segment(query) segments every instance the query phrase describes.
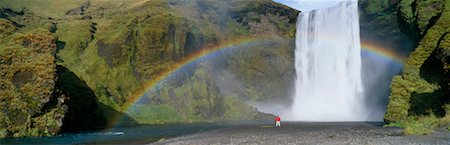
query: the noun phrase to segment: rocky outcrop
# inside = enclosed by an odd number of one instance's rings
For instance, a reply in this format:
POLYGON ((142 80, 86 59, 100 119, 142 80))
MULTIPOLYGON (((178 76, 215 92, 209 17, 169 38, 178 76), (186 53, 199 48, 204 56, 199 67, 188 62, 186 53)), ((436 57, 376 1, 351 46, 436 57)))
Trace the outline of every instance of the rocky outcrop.
POLYGON ((63 123, 63 119, 67 110, 67 106, 63 104, 65 97, 54 94, 56 79, 57 81, 55 59, 56 43, 56 38, 48 32, 24 33, 18 33, 15 27, 10 20, 0 19, 0 26, 3 32, 0 34, 2 39, 0 55, 0 62, 2 68, 0 72, 1 80, 0 96, 1 102, 0 123, 0 137, 13 137, 49 135, 56 135, 59 131, 63 123))
POLYGON ((411 52, 413 47, 411 42, 406 34, 400 30, 401 25, 398 20, 397 6, 399 1, 391 0, 379 0, 377 1, 359 1, 360 11, 360 18, 361 34, 362 41, 370 40, 378 42, 383 42, 378 44, 384 47, 389 48, 398 53, 405 56, 411 52))
MULTIPOLYGON (((0 137, 43 136, 54 135, 61 131, 75 131, 97 129, 113 125, 111 121, 119 116, 124 117, 130 125, 138 123, 146 124, 179 123, 209 121, 267 119, 272 116, 257 111, 254 107, 268 102, 276 105, 289 106, 294 77, 293 56, 296 17, 299 12, 268 0, 254 1, 231 0, 227 1, 195 0, 190 1, 168 0, 134 1, 130 2, 76 1, 68 1, 56 9, 43 9, 33 2, 27 5, 7 0, 1 4, 0 21, 1 90, 0 137), (243 44, 224 45, 225 49, 206 59, 200 59, 191 63, 178 72, 173 71, 180 61, 192 56, 205 48, 210 48, 233 42, 239 42, 242 38, 254 41, 243 44), (141 90, 143 85, 165 76, 169 72, 174 73, 149 89, 145 96, 136 96, 136 91, 141 90), (139 102, 128 108, 136 98, 140 98, 139 102)), ((361 1, 361 11, 364 16, 361 24, 364 29, 376 25, 377 30, 368 30, 373 36, 397 48, 398 42, 404 40, 397 28, 408 34, 417 47, 406 62, 403 74, 395 77, 391 85, 391 94, 385 119, 390 122, 399 122, 420 116, 432 116, 445 119, 449 112, 449 49, 448 19, 449 1, 389 0, 361 1)), ((62 3, 49 1, 44 3, 54 6, 62 3)))
POLYGON ((414 42, 418 43, 421 39, 425 35, 427 30, 431 28, 437 21, 441 15, 443 10, 445 1, 443 0, 417 1, 419 0, 403 0, 398 4, 399 22, 400 22, 402 31, 408 34, 414 42))
POLYGON ((74 8, 66 12, 66 15, 84 15, 84 11, 86 11, 86 9, 90 6, 90 2, 88 1, 87 1, 80 6, 81 7, 74 8))
MULTIPOLYGON (((174 12, 169 18, 158 16, 166 14, 160 13, 147 19, 140 24, 131 24, 147 26, 133 30, 136 35, 131 35, 138 41, 130 41, 132 46, 136 46, 132 62, 134 66, 133 71, 135 77, 144 81, 156 76, 170 68, 171 64, 182 58, 193 54, 205 47, 213 47, 229 41, 238 41, 235 37, 245 38, 271 36, 279 42, 257 42, 251 46, 246 46, 216 55, 214 59, 210 59, 194 63, 183 69, 181 73, 170 77, 166 82, 148 91, 153 91, 147 97, 143 98, 144 102, 131 110, 131 116, 136 116, 138 122, 149 123, 210 121, 227 120, 241 120, 264 119, 268 117, 259 113, 246 103, 257 101, 275 101, 286 106, 290 105, 289 100, 293 74, 293 44, 290 40, 293 36, 295 20, 291 19, 286 11, 291 9, 266 1, 255 3, 240 2, 186 1, 175 1, 163 6, 174 12), (162 22, 161 29, 150 27, 154 21, 162 22)), ((292 10, 290 15, 298 13, 292 10)))
MULTIPOLYGON (((293 39, 295 32, 295 23, 298 12, 269 0, 255 1, 242 1, 238 0, 224 1, 196 0, 191 1, 161 0, 122 2, 84 1, 68 2, 57 9, 40 9, 41 5, 33 4, 26 5, 9 0, 0 4, 0 8, 7 8, 8 12, 0 10, 0 16, 13 25, 5 25, 0 31, 1 45, 10 46, 12 35, 27 34, 36 35, 35 31, 45 31, 45 36, 51 37, 52 52, 37 52, 32 55, 24 55, 24 60, 31 61, 37 56, 47 56, 53 60, 46 62, 49 66, 43 66, 39 71, 48 70, 48 78, 42 81, 46 82, 52 80, 54 84, 48 84, 42 99, 34 109, 18 103, 21 109, 34 111, 12 112, 17 118, 30 124, 17 128, 18 124, 8 124, 8 115, 0 115, 7 117, 1 127, 8 137, 53 135, 61 131, 76 131, 102 128, 111 124, 118 116, 126 119, 128 124, 151 124, 235 120, 271 119, 272 116, 258 112, 254 106, 254 102, 277 102, 278 104, 289 105, 289 94, 293 78, 293 39), (247 39, 263 39, 267 40, 251 42, 245 45, 237 44, 236 49, 226 51, 212 59, 202 59, 191 64, 180 73, 175 73, 160 84, 148 90, 152 94, 144 96, 135 96, 136 91, 140 90, 143 84, 153 81, 172 69, 176 64, 206 48, 247 39), (18 131, 24 128, 34 129, 33 117, 46 116, 39 123, 48 122, 50 127, 42 128, 35 135, 18 131), (129 109, 126 105, 132 103, 136 97, 142 97, 140 101, 129 109), (9 14, 10 11, 21 11, 18 15, 9 14), (38 111, 43 105, 46 111, 38 111)), ((16 88, 39 87, 39 84, 33 84, 36 78, 36 73, 32 68, 19 71, 9 65, 15 66, 17 57, 2 50, 1 54, 8 57, 1 63, 9 68, 1 69, 11 76, 5 80, 8 88, 4 90, 8 97, 14 94, 20 95, 21 90, 16 88)), ((45 39, 34 39, 23 42, 22 47, 38 47, 35 43, 39 43, 45 39)), ((43 2, 53 6, 61 2, 43 2)), ((33 96, 36 92, 24 93, 33 96)), ((28 98, 16 96, 13 98, 28 98)))
POLYGON ((11 20, 4 19, 0 19, 0 26, 1 30, 0 37, 0 64, 1 68, 0 75, 0 98, 1 102, 0 123, 0 138, 9 137, 42 136, 51 136, 56 135, 62 131, 76 131, 98 129, 103 129, 106 125, 106 120, 103 114, 107 109, 98 109, 99 104, 96 97, 90 88, 86 86, 85 82, 69 71, 65 68, 56 64, 56 52, 61 45, 57 38, 49 31, 53 24, 45 25, 32 31, 23 31, 15 26, 11 20))
POLYGON ((421 122, 424 128, 429 128, 439 126, 435 124, 443 124, 450 122, 449 116, 450 110, 448 106, 450 102, 450 93, 448 87, 449 82, 448 67, 449 50, 448 41, 448 34, 450 31, 450 1, 447 0, 435 1, 402 0, 399 4, 398 10, 399 12, 399 21, 402 25, 403 30, 417 43, 417 48, 410 55, 407 59, 402 74, 394 77, 391 86, 391 94, 385 119, 390 122, 403 122, 407 128, 412 133, 417 133, 412 130, 413 126, 409 126, 413 120, 421 122), (429 118, 437 118, 430 122, 429 118))

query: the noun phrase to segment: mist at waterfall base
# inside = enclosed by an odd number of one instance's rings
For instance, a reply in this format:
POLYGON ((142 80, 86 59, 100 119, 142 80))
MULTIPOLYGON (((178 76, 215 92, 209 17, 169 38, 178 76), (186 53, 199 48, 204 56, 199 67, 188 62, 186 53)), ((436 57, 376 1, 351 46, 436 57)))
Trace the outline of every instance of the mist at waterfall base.
MULTIPOLYGON (((383 117, 386 109, 389 93, 389 86, 393 76, 400 73, 403 64, 396 63, 392 61, 380 61, 380 57, 366 51, 361 51, 360 45, 357 1, 346 1, 329 8, 323 8, 319 10, 314 10, 315 8, 309 8, 310 11, 305 11, 299 15, 297 24, 296 47, 296 79, 295 88, 293 94, 293 103, 290 105, 283 105, 266 103, 262 103, 256 106, 260 111, 272 114, 281 115, 285 120, 294 121, 313 121, 324 122, 347 121, 361 121, 378 122, 383 121, 383 117), (357 66, 349 67, 352 65, 358 65, 359 62, 359 71, 357 66), (356 56, 353 54, 361 54, 356 56)), ((368 33, 377 31, 370 28, 364 27, 361 31, 361 39, 372 42, 382 44, 384 48, 388 48, 394 51, 401 49, 405 50, 412 48, 410 42, 397 42, 397 44, 383 44, 383 38, 377 38, 374 33, 368 33), (407 45, 397 45, 400 43, 407 45)))
POLYGON ((357 2, 351 1, 340 3, 333 7, 300 13, 297 24, 295 59, 296 80, 295 83, 295 94, 291 112, 287 119, 291 120, 310 121, 367 121, 367 111, 363 103, 364 102, 361 75, 361 48, 359 32, 359 27, 358 8, 357 2))
MULTIPOLYGON (((283 120, 298 121, 314 121, 323 122, 346 121, 373 121, 377 122, 382 121, 386 108, 389 91, 389 87, 392 77, 400 72, 402 65, 391 61, 381 61, 378 56, 360 49, 360 39, 369 38, 368 41, 378 44, 383 42, 382 40, 371 36, 371 34, 360 34, 355 32, 359 30, 357 1, 350 1, 345 3, 340 3, 337 7, 327 8, 320 14, 316 11, 309 11, 309 17, 303 22, 316 24, 315 32, 311 34, 305 34, 315 38, 310 40, 297 34, 296 39, 300 39, 305 38, 312 43, 321 44, 313 47, 329 47, 328 49, 308 50, 319 56, 314 56, 314 60, 321 65, 315 69, 322 69, 327 71, 316 70, 315 72, 324 73, 311 78, 317 79, 309 82, 316 85, 310 85, 304 84, 303 88, 297 90, 298 85, 292 84, 293 91, 290 98, 282 96, 272 96, 273 99, 267 100, 250 101, 241 99, 246 103, 257 108, 258 111, 275 115, 281 115, 283 120), (308 97, 313 97, 310 102, 300 101, 296 93, 314 94, 308 97), (347 68, 347 62, 352 63, 359 63, 359 70, 357 67, 347 68), (351 27, 347 27, 346 23, 354 23, 351 27), (317 83, 324 80, 326 86, 317 83), (303 92, 300 90, 309 90, 315 92, 303 92), (317 61, 325 61, 323 66, 317 61), (325 18, 325 14, 333 18, 325 18), (339 69, 340 73, 336 73, 335 69, 339 69), (313 17, 318 17, 322 14, 321 19, 313 17), (345 13, 352 16, 348 17, 345 13), (350 52, 354 55, 349 56, 350 52), (359 59, 354 62, 353 59, 359 59), (345 24, 337 24, 340 22, 345 24), (342 57, 344 61, 340 60, 342 57)), ((202 64, 212 75, 219 89, 222 96, 236 96, 243 97, 239 91, 246 85, 232 71, 221 65, 223 60, 229 59, 222 53, 229 53, 233 51, 220 51, 213 55, 209 55, 202 64), (218 63, 211 63, 216 60, 218 63)), ((305 70, 306 74, 296 69, 297 77, 303 74, 308 75, 310 72, 305 70)), ((197 63, 193 63, 185 68, 193 70, 197 63)), ((384 46, 383 47, 398 50, 397 46, 384 46)), ((303 62, 302 58, 296 58, 295 63, 303 62)), ((367 32, 367 28, 363 28, 361 32, 367 32)), ((271 44, 264 43, 259 45, 267 45, 271 44)), ((179 72, 185 72, 184 69, 179 72)), ((298 84, 303 82, 295 82, 298 84)))

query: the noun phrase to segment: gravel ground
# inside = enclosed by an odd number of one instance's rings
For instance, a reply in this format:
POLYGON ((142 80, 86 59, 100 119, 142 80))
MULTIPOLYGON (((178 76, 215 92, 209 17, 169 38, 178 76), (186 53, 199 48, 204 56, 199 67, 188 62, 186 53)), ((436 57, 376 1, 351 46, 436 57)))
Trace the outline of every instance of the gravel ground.
POLYGON ((309 123, 285 122, 282 127, 275 127, 272 125, 260 125, 240 126, 207 131, 155 142, 152 144, 171 144, 175 145, 180 144, 204 145, 219 144, 253 144, 257 145, 292 144, 349 144, 362 145, 366 144, 373 145, 379 145, 392 144, 396 145, 411 144, 439 144, 450 145, 450 132, 446 131, 434 131, 434 133, 430 135, 403 135, 401 128, 384 128, 378 123, 309 123))

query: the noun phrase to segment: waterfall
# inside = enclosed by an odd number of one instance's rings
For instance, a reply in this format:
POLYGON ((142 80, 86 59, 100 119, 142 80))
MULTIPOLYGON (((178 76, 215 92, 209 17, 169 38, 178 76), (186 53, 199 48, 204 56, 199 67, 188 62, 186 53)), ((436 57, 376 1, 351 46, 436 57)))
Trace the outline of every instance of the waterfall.
POLYGON ((367 111, 364 105, 363 89, 361 75, 361 50, 359 28, 358 1, 351 0, 337 3, 334 7, 304 12, 300 12, 297 23, 295 58, 295 69, 296 73, 295 90, 292 107, 291 115, 287 116, 287 120, 306 121, 368 121, 367 111))

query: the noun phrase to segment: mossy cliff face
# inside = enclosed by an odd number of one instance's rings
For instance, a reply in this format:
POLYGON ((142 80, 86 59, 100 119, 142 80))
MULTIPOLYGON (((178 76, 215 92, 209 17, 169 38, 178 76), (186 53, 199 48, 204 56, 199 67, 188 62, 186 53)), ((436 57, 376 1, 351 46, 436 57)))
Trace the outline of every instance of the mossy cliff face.
MULTIPOLYGON (((53 84, 48 84, 46 89, 50 98, 66 98, 64 103, 49 105, 64 118, 62 128, 67 131, 100 128, 107 126, 110 120, 126 113, 138 123, 151 124, 206 121, 266 119, 271 116, 260 113, 249 103, 285 100, 276 103, 287 105, 293 77, 293 39, 295 32, 295 23, 298 12, 268 0, 248 1, 233 0, 225 1, 199 0, 186 1, 178 0, 156 0, 116 1, 110 2, 101 0, 83 1, 35 1, 31 0, 17 1, 0 1, 1 12, 0 17, 9 23, 1 29, 1 45, 10 47, 13 42, 12 36, 22 34, 26 35, 47 34, 52 37, 52 53, 47 54, 54 60, 48 62, 48 66, 43 66, 40 71, 49 69, 47 75, 52 76, 53 84), (124 105, 131 102, 135 93, 145 83, 159 77, 163 71, 172 70, 172 65, 203 48, 217 45, 230 41, 236 41, 240 38, 259 38, 264 36, 270 39, 231 51, 227 51, 213 59, 199 61, 173 76, 164 83, 153 89, 153 93, 143 98, 141 102, 128 110, 124 105), (66 110, 58 111, 59 106, 68 106, 66 110)), ((30 75, 27 71, 32 71, 38 61, 31 61, 47 55, 41 52, 34 55, 24 55, 31 63, 30 68, 20 72, 14 66, 4 70, 11 76, 4 81, 11 81, 6 87, 29 86, 28 83, 21 83, 20 79, 30 75), (14 75, 18 76, 18 82, 14 84, 14 75)), ((5 89, 5 96, 13 98, 31 98, 17 96, 21 90, 17 89, 5 89)), ((13 131, 3 129, 18 126, 13 124, 2 124, 2 131, 12 135, 13 131)), ((43 109, 26 107, 23 102, 13 105, 34 111, 43 109)), ((2 54, 8 54, 8 59, 19 59, 16 55, 9 55, 2 46, 2 54)), ((32 113, 21 115, 13 114, 30 118, 36 117, 32 113)), ((34 95, 39 92, 28 92, 28 95, 34 95)), ((50 135, 56 134, 59 130, 53 130, 50 135)), ((29 133, 19 136, 31 136, 29 133)), ((44 40, 36 39, 38 43, 44 40)), ((11 61, 5 61, 6 66, 11 61)), ((30 85, 36 88, 40 85, 30 85)))
POLYGON ((401 31, 400 27, 401 23, 398 22, 398 18, 397 7, 400 0, 366 0, 362 1, 359 1, 360 13, 361 38, 363 42, 367 40, 372 41, 379 42, 378 44, 384 47, 392 49, 401 55, 409 54, 412 51, 411 48, 412 47, 409 38, 401 31))
MULTIPOLYGON (((290 71, 292 77, 292 57, 289 52, 293 49, 293 45, 288 40, 293 37, 295 18, 295 12, 269 1, 254 1, 250 2, 234 1, 221 2, 217 1, 153 1, 134 8, 135 13, 131 15, 126 14, 122 17, 132 17, 126 27, 130 32, 120 31, 120 37, 113 39, 115 43, 122 41, 127 44, 122 46, 132 46, 127 53, 122 47, 122 56, 126 53, 128 62, 114 66, 107 66, 112 70, 123 66, 122 72, 131 73, 124 76, 136 82, 125 83, 117 82, 104 84, 109 93, 105 94, 109 100, 105 104, 116 104, 120 106, 127 101, 135 88, 139 87, 139 84, 156 78, 160 73, 170 69, 171 65, 184 57, 196 52, 205 47, 210 47, 228 41, 233 41, 239 38, 271 36, 285 41, 269 47, 260 45, 261 49, 246 47, 240 48, 247 51, 245 53, 225 54, 216 58, 189 66, 183 70, 183 74, 175 76, 173 80, 167 80, 171 83, 162 84, 152 90, 147 97, 142 98, 143 102, 130 110, 130 115, 140 123, 153 124, 157 123, 178 122, 214 121, 223 120, 244 120, 261 119, 261 114, 244 102, 260 99, 280 97, 279 101, 289 97, 286 93, 289 88, 289 79, 281 78, 288 76, 290 71), (223 90, 223 85, 231 85, 232 81, 225 84, 217 80, 221 74, 227 72, 238 81, 232 82, 243 86, 227 92, 223 90), (265 60, 262 51, 282 60, 271 66, 283 66, 280 71, 263 65, 265 60), (257 81, 268 76, 267 82, 276 81, 279 87, 271 89, 278 93, 263 94, 270 91, 257 81), (111 84, 123 85, 132 84, 132 89, 109 88, 111 84), (239 55, 248 56, 255 55, 250 62, 246 57, 235 57, 239 55), (281 48, 280 52, 276 52, 276 48, 281 48), (247 78, 238 78, 245 75, 247 78), (117 94, 116 90, 123 91, 117 94)), ((98 23, 97 35, 102 38, 100 31, 107 30, 112 26, 101 28, 102 24, 98 23)), ((107 61, 109 55, 101 55, 100 46, 97 40, 98 54, 107 61)), ((104 49, 116 49, 117 44, 110 45, 104 49)), ((111 43, 107 39, 103 42, 111 43)), ((111 81, 107 78, 105 82, 111 81)))
POLYGON ((450 122, 449 116, 450 112, 448 105, 450 103, 449 80, 449 49, 450 15, 450 0, 427 1, 402 0, 399 4, 398 9, 400 22, 402 26, 402 30, 409 34, 412 40, 416 41, 418 47, 408 57, 404 66, 402 74, 394 77, 391 86, 391 92, 387 112, 385 116, 385 120, 402 124, 399 126, 407 127, 407 133, 425 133, 430 132, 429 128, 435 127, 436 125, 450 122), (413 124, 422 124, 422 130, 418 131, 414 129, 413 124))
POLYGON ((56 43, 56 38, 50 32, 36 30, 38 31, 31 33, 23 33, 16 29, 11 21, 4 19, 0 19, 0 42, 0 61, 1 69, 0 73, 1 77, 0 82, 0 101, 1 105, 0 120, 0 137, 16 137, 46 135, 44 136, 54 135, 59 132, 67 107, 62 102, 65 98, 54 94, 56 79, 56 66, 55 61, 56 43))
POLYGON ((429 29, 434 25, 441 15, 444 7, 445 0, 402 0, 398 6, 399 20, 401 24, 401 29, 409 35, 414 42, 418 43, 425 35, 428 29, 429 29))
MULTIPOLYGON (((56 64, 56 53, 60 43, 55 34, 55 24, 50 21, 25 22, 21 24, 16 23, 12 20, 0 18, 0 24, 1 30, 0 35, 1 39, 0 48, 1 68, 1 86, 0 95, 2 111, 0 113, 0 137, 48 136, 56 135, 62 130, 77 130, 102 128, 105 124, 105 120, 103 116, 97 112, 97 103, 94 93, 89 94, 89 89, 86 84, 72 73, 62 66, 56 64)), ((24 12, 16 12, 7 9, 0 11, 1 15, 6 16, 17 15, 17 18, 26 19, 33 19, 34 17, 24 12)))

